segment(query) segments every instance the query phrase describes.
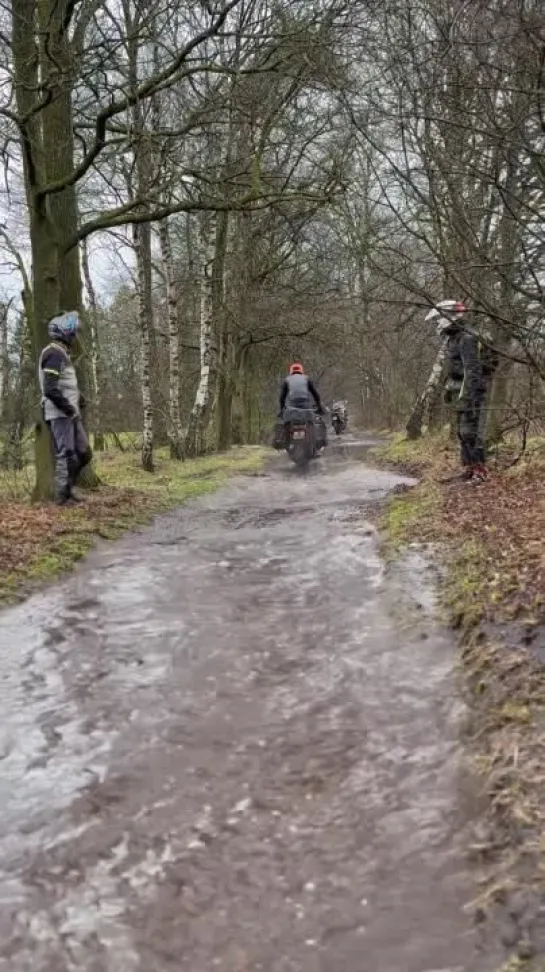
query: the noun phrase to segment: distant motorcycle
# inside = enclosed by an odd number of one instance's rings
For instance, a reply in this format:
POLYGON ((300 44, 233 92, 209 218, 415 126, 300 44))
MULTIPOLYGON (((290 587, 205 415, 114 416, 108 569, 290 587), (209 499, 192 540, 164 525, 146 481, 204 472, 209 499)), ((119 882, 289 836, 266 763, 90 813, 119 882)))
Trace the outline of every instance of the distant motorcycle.
POLYGON ((343 403, 335 403, 332 408, 332 415, 331 420, 333 429, 336 435, 338 436, 345 432, 347 427, 347 417, 346 408, 343 403))

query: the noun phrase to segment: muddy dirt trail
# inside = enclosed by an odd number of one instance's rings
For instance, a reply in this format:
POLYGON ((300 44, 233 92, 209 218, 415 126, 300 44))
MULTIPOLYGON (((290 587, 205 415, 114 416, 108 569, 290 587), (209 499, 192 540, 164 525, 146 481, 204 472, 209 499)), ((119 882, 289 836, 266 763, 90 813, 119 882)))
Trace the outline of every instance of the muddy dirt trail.
POLYGON ((416 555, 394 571, 384 571, 375 534, 360 509, 392 489, 400 479, 365 467, 353 447, 334 448, 303 477, 282 458, 264 476, 236 481, 218 494, 179 510, 141 534, 95 552, 71 578, 0 616, 0 972, 255 972, 488 972, 496 963, 478 951, 465 905, 475 892, 465 852, 474 815, 474 795, 462 768, 461 729, 465 713, 456 693, 453 643, 433 618, 432 580, 416 555))

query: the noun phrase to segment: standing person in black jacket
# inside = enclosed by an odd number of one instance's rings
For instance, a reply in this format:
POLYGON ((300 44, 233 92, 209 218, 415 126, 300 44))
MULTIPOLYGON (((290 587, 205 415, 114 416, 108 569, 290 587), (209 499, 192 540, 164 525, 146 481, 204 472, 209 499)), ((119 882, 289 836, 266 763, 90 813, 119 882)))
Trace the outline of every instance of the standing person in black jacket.
POLYGON ((462 463, 464 467, 463 478, 475 482, 485 481, 488 477, 485 458, 484 413, 487 389, 487 379, 481 358, 479 338, 468 329, 467 309, 463 302, 452 300, 444 300, 428 313, 425 321, 436 320, 439 335, 446 339, 446 357, 447 367, 446 400, 456 407, 458 437, 460 442, 462 463))

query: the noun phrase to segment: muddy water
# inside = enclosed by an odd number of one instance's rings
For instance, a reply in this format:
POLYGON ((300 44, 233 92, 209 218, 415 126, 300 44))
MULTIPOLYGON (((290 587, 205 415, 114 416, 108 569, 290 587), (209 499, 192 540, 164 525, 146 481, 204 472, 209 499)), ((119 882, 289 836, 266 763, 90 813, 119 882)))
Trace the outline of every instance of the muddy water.
POLYGON ((471 790, 461 766, 460 731, 464 713, 456 695, 453 645, 434 620, 432 584, 425 564, 415 556, 393 572, 385 572, 374 531, 361 516, 361 506, 385 495, 400 479, 362 466, 355 443, 334 448, 303 477, 280 459, 266 476, 241 481, 156 523, 149 531, 94 553, 71 579, 0 616, 0 972, 212 972, 483 972, 495 966, 475 950, 472 925, 463 907, 475 891, 464 852, 474 811, 471 790))

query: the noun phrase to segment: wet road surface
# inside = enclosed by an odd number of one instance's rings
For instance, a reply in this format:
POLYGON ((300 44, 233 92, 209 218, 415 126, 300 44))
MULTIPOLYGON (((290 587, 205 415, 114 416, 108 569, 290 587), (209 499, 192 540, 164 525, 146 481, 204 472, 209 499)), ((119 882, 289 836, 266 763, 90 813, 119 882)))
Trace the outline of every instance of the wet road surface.
POLYGON ((463 774, 460 736, 464 715, 456 690, 453 644, 434 619, 432 581, 416 553, 395 570, 386 571, 378 553, 376 534, 361 514, 362 505, 378 499, 401 480, 352 460, 350 449, 332 450, 303 477, 282 458, 262 477, 238 480, 221 492, 171 514, 140 535, 94 552, 73 577, 0 616, 0 972, 251 972, 488 972, 496 963, 475 951, 472 924, 463 907, 475 891, 465 852, 475 811, 470 781, 463 774))

